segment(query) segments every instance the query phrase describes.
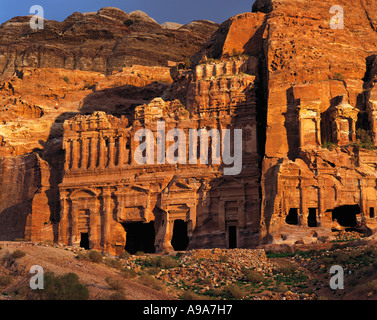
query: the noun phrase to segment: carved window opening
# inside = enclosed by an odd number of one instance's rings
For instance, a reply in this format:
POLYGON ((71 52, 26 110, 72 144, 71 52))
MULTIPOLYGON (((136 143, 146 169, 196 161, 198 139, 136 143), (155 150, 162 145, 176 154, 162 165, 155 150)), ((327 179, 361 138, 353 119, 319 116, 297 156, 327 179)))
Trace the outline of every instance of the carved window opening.
POLYGON ((369 216, 370 218, 374 218, 375 216, 375 212, 374 207, 370 207, 369 212, 369 216))
POLYGON ((341 226, 351 228, 355 227, 357 223, 357 215, 360 214, 360 207, 357 205, 344 205, 346 206, 341 206, 334 209, 332 213, 332 217, 333 221, 337 221, 341 226))
POLYGON ((81 233, 81 236, 80 247, 86 249, 84 250, 88 250, 90 249, 89 234, 87 233, 81 233))
POLYGON ((189 243, 189 239, 187 233, 187 222, 179 219, 174 221, 173 234, 172 240, 171 243, 175 251, 185 251, 187 248, 189 243))
POLYGON ((308 222, 308 226, 311 227, 317 227, 317 209, 315 208, 309 208, 308 222))
POLYGON ((154 245, 155 239, 155 233, 154 222, 147 223, 138 222, 134 223, 126 223, 122 225, 127 233, 126 238, 126 243, 125 250, 134 255, 138 251, 146 253, 155 253, 155 249, 154 245))
POLYGON ((289 213, 286 218, 286 223, 290 225, 298 225, 298 209, 296 208, 291 208, 289 211, 289 213))

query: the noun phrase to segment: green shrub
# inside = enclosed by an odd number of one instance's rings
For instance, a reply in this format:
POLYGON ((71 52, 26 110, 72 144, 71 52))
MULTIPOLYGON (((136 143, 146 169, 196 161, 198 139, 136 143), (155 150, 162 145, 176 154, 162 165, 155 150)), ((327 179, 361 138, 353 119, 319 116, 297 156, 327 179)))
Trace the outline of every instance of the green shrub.
POLYGON ((118 291, 117 291, 113 293, 109 296, 108 300, 128 300, 127 296, 122 292, 118 291))
POLYGON ((68 84, 70 82, 68 77, 66 76, 65 75, 62 79, 68 84))
POLYGON ((288 264, 283 266, 282 266, 279 268, 279 272, 284 274, 285 275, 291 274, 295 272, 297 270, 297 266, 291 263, 288 264))
POLYGON ((80 283, 79 278, 76 274, 72 273, 65 274, 60 276, 56 276, 51 272, 47 272, 44 277, 44 289, 40 291, 41 295, 44 300, 85 300, 89 299, 89 290, 85 285, 80 283))
POLYGON ((288 291, 288 287, 283 283, 279 283, 275 290, 278 292, 286 292, 288 291))
POLYGON ((96 263, 100 263, 103 262, 103 257, 101 253, 97 251, 93 250, 91 250, 87 252, 87 254, 89 261, 96 263))
POLYGON ((122 268, 122 264, 121 261, 115 259, 107 258, 105 260, 105 264, 110 267, 115 269, 120 270, 122 268))
POLYGON ((89 261, 89 258, 87 254, 85 253, 80 253, 75 257, 79 260, 84 261, 89 261))
POLYGON ((26 253, 20 250, 15 250, 12 254, 12 258, 16 260, 17 259, 24 257, 26 254, 26 253))
POLYGON ((121 274, 124 278, 128 279, 132 279, 136 277, 137 275, 136 271, 135 271, 132 269, 125 268, 123 269, 122 270, 121 274))
POLYGON ((118 279, 115 279, 111 277, 107 277, 105 280, 108 285, 109 285, 112 290, 122 290, 124 287, 123 283, 118 279))
POLYGON ((327 149, 331 151, 335 149, 338 145, 335 143, 327 141, 324 141, 321 146, 323 149, 327 149))
POLYGON ((132 255, 128 252, 127 251, 123 252, 123 253, 119 255, 119 259, 126 259, 130 257, 132 255))
POLYGON ((142 274, 140 277, 140 282, 145 285, 159 291, 164 290, 164 286, 162 282, 150 275, 146 274, 142 274))
POLYGON ((154 257, 147 259, 144 261, 144 265, 148 267, 149 266, 156 267, 164 269, 168 269, 172 268, 177 267, 179 266, 179 262, 171 257, 169 256, 165 257, 154 257))
POLYGON ((225 255, 220 255, 219 257, 219 261, 225 263, 227 263, 229 261, 229 257, 225 255))
POLYGON ((253 283, 251 284, 256 284, 262 282, 264 279, 265 278, 263 274, 259 272, 254 271, 249 269, 244 269, 243 272, 247 281, 253 283))
POLYGON ((150 267, 149 269, 148 267, 147 273, 151 275, 156 275, 160 273, 161 269, 157 267, 150 267))
POLYGON ((228 277, 232 276, 233 274, 230 270, 226 269, 222 272, 222 275, 227 278, 228 277))
POLYGON ((180 297, 181 299, 186 300, 204 300, 205 298, 199 295, 192 291, 188 290, 184 292, 180 297))
POLYGON ((246 296, 246 292, 242 289, 240 288, 236 285, 232 285, 228 286, 224 289, 225 293, 229 295, 230 297, 234 299, 239 300, 245 297, 246 296))
POLYGON ((377 279, 374 279, 374 280, 364 283, 356 285, 356 289, 355 287, 356 292, 363 294, 368 293, 376 294, 377 292, 377 279))
POLYGON ((356 140, 355 145, 361 148, 372 150, 376 149, 375 148, 372 137, 372 133, 369 131, 362 129, 357 129, 356 134, 356 140))

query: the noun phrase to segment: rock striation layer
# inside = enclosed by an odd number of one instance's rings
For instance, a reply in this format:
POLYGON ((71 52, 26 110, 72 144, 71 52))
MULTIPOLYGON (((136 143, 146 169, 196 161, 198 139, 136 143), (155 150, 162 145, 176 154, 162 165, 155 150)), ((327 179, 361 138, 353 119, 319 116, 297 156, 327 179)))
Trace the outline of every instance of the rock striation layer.
MULTIPOLYGON (((212 22, 199 21, 177 28, 164 28, 141 12, 126 14, 111 8, 85 15, 75 14, 62 23, 83 34, 89 30, 84 26, 91 19, 104 19, 119 24, 118 28, 105 29, 97 34, 105 52, 107 42, 112 42, 112 57, 94 64, 74 59, 78 70, 57 69, 23 68, 12 62, 18 71, 1 84, 3 123, 0 128, 0 149, 4 157, 1 189, 5 191, 7 184, 13 183, 10 194, 23 189, 22 195, 3 202, 0 216, 15 226, 0 233, 5 239, 24 235, 27 239, 52 240, 70 245, 92 248, 118 254, 124 251, 162 252, 192 248, 222 248, 309 244, 335 239, 336 232, 352 231, 369 236, 377 231, 377 96, 375 87, 377 70, 376 4, 367 0, 338 2, 347 14, 342 29, 332 29, 332 1, 295 0, 291 1, 257 0, 252 11, 227 19, 214 33, 212 22), (225 129, 242 130, 242 143, 230 145, 232 154, 242 146, 242 169, 231 176, 226 175, 227 164, 213 150, 225 129), (166 153, 139 152, 140 130, 162 143, 160 134, 172 131, 175 135, 166 140, 166 153), (202 141, 191 149, 179 150, 180 134, 189 138, 190 130, 212 130, 206 142, 209 152, 201 151, 202 141), (166 35, 192 35, 206 41, 196 53, 178 44, 181 38, 170 38, 166 35), (146 31, 158 45, 159 51, 150 54, 142 45, 146 31), (162 61, 182 61, 188 51, 192 59, 170 68, 161 67, 162 61), (25 127, 32 128, 34 123, 45 124, 45 129, 35 129, 41 136, 27 135, 25 127), (21 86, 34 78, 42 84, 21 91, 21 86), (123 67, 124 57, 143 66, 123 67), (43 84, 43 72, 47 70, 49 87, 43 84), (207 163, 199 163, 200 155, 206 155, 207 163), (135 43, 132 55, 128 52, 130 43, 135 43), (173 162, 160 161, 169 155, 173 162), (164 53, 178 57, 171 60, 164 53), (16 216, 20 206, 23 214, 16 216), (157 123, 166 125, 164 131, 157 123)), ((16 18, 4 26, 9 35, 16 35, 21 18, 16 18)), ((71 40, 81 38, 72 33, 71 40)))
POLYGON ((49 68, 63 68, 73 70, 91 71, 109 74, 131 65, 166 66, 169 61, 179 62, 195 53, 200 47, 216 30, 219 25, 208 21, 197 21, 176 30, 163 28, 154 20, 140 10, 128 14, 119 9, 113 8, 103 8, 97 12, 91 13, 74 13, 61 22, 50 20, 44 21, 44 29, 31 30, 30 25, 30 16, 16 17, 2 24, 0 28, 0 75, 9 76, 22 67, 49 68))

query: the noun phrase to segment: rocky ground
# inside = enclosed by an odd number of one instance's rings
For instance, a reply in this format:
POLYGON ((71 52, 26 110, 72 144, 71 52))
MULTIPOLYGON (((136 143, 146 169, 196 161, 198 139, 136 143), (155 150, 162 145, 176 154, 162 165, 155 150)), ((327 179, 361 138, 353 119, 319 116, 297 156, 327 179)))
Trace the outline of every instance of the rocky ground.
MULTIPOLYGON (((31 265, 41 265, 46 273, 52 272, 57 276, 75 272, 80 282, 88 288, 90 300, 111 300, 115 299, 140 300, 164 300, 177 299, 200 300, 206 299, 235 300, 310 300, 376 299, 377 295, 377 243, 373 240, 364 239, 354 240, 355 235, 342 233, 338 235, 338 240, 327 244, 294 247, 294 252, 275 252, 262 249, 231 249, 194 250, 187 252, 180 252, 165 256, 144 254, 140 252, 134 255, 124 254, 119 257, 103 256, 97 252, 87 251, 80 248, 65 247, 50 243, 12 242, 0 242, 0 299, 13 300, 48 299, 45 295, 33 291, 29 288, 30 270, 31 265), (331 276, 329 272, 332 265, 339 265, 343 267, 345 276, 344 290, 331 290, 329 286, 331 276)), ((75 289, 70 288, 73 295, 75 289)))

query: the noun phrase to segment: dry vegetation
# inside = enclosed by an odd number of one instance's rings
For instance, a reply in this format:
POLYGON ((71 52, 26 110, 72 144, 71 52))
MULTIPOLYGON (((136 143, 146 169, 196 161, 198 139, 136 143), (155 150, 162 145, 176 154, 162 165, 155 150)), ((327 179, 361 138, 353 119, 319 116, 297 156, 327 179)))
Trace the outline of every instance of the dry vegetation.
POLYGON ((140 252, 137 256, 126 253, 119 257, 110 257, 93 250, 87 251, 49 244, 40 244, 9 242, 1 243, 0 256, 0 298, 10 300, 87 300, 146 300, 155 299, 210 300, 214 299, 227 300, 306 300, 355 299, 377 299, 377 244, 362 240, 335 243, 325 248, 313 248, 309 250, 298 250, 294 253, 267 252, 267 261, 261 265, 236 268, 234 252, 214 254, 208 251, 208 258, 189 253, 180 253, 167 256, 147 255, 140 252), (34 264, 43 265, 45 272, 44 290, 31 290, 28 282, 30 278, 29 269, 34 264), (345 271, 345 289, 334 291, 329 288, 330 268, 334 265, 341 265, 345 271))

